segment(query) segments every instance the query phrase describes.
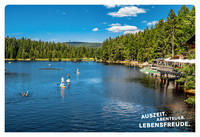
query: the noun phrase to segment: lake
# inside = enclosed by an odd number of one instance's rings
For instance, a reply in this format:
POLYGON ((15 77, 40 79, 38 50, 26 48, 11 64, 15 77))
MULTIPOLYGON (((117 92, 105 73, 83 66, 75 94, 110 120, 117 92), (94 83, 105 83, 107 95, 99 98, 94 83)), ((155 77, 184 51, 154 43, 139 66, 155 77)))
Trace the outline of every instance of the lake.
POLYGON ((195 132, 195 108, 186 104, 184 101, 187 97, 180 88, 175 88, 172 81, 167 84, 160 82, 159 78, 155 78, 149 75, 141 73, 137 67, 129 67, 121 65, 110 65, 102 63, 92 62, 69 62, 27 61, 13 61, 9 64, 6 60, 5 67, 8 71, 5 72, 5 131, 8 132, 165 132, 195 132), (165 112, 165 116, 170 117, 176 117, 180 116, 184 117, 184 120, 174 120, 175 122, 182 121, 188 121, 190 126, 173 127, 145 128, 140 128, 139 123, 148 123, 157 122, 155 118, 151 118, 141 119, 142 115, 153 113, 157 113, 158 112, 165 112), (66 85, 64 89, 59 86, 62 76, 66 79, 69 72, 71 83, 66 85), (26 97, 21 96, 21 92, 25 92, 29 90, 28 96, 26 97), (79 69, 80 73, 78 76, 75 69, 79 69))

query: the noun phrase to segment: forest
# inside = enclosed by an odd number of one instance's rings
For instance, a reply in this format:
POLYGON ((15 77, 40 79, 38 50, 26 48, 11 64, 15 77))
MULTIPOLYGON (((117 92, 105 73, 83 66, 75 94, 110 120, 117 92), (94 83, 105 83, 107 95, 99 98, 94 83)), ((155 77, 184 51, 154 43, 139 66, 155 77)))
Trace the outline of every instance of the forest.
POLYGON ((160 19, 156 25, 149 28, 149 27, 134 34, 124 34, 120 36, 113 38, 109 37, 109 38, 103 41, 101 47, 83 47, 85 46, 77 47, 71 47, 65 43, 45 42, 41 40, 37 41, 26 38, 17 39, 13 37, 5 37, 5 59, 29 59, 34 60, 37 58, 41 59, 46 58, 50 60, 56 58, 93 58, 98 60, 107 61, 122 61, 126 60, 135 61, 141 62, 150 61, 157 58, 168 57, 188 51, 188 47, 183 44, 190 37, 195 34, 195 7, 193 6, 191 11, 187 6, 183 5, 178 12, 178 15, 171 9, 166 20, 160 19))
POLYGON ((62 58, 84 58, 82 57, 91 58, 95 58, 94 54, 95 50, 95 48, 87 47, 72 47, 66 44, 67 43, 63 43, 57 42, 59 43, 51 42, 44 42, 40 40, 38 41, 33 40, 24 38, 18 39, 11 37, 13 38, 9 38, 8 35, 5 39, 5 58, 8 59, 28 59, 35 60, 36 58, 39 59, 47 59, 51 60, 55 58, 61 59, 62 58))

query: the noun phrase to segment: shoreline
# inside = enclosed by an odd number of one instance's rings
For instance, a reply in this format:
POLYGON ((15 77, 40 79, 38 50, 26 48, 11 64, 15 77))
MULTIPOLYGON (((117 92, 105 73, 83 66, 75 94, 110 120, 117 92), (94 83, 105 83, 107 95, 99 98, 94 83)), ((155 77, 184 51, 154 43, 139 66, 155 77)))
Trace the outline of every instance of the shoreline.
POLYGON ((138 61, 131 61, 127 60, 123 61, 107 61, 97 60, 93 58, 76 58, 78 59, 74 58, 62 58, 60 59, 56 58, 54 59, 50 59, 52 60, 46 59, 37 59, 33 60, 29 59, 4 59, 4 61, 51 61, 49 62, 54 61, 72 61, 76 62, 78 61, 82 62, 80 61, 86 62, 90 61, 97 62, 105 63, 114 64, 122 64, 126 66, 139 66, 140 68, 144 68, 143 67, 148 65, 148 62, 139 63, 138 61))
POLYGON ((78 59, 74 58, 60 58, 62 59, 58 58, 52 59, 51 60, 47 59, 42 59, 38 58, 34 60, 28 59, 4 59, 4 61, 94 61, 94 59, 92 58, 76 58, 78 59))
POLYGON ((96 60, 96 62, 99 62, 111 64, 122 64, 126 66, 134 66, 142 68, 145 66, 149 65, 149 63, 147 62, 140 63, 137 61, 131 61, 127 60, 123 61, 108 61, 96 60))

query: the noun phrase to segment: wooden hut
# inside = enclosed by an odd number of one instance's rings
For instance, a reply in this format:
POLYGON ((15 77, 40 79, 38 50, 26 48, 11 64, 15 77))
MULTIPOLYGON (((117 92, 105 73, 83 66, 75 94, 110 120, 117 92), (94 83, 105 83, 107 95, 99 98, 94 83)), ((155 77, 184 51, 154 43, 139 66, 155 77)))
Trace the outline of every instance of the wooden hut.
POLYGON ((182 44, 189 46, 189 50, 195 50, 195 34, 192 36, 185 42, 182 44))

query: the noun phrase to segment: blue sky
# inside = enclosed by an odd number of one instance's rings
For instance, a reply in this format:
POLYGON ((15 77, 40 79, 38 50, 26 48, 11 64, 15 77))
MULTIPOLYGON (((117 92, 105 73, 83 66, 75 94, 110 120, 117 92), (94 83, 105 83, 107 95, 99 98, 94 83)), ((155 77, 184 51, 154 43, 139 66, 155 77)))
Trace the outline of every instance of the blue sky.
MULTIPOLYGON (((9 5, 5 7, 5 36, 20 38, 23 37, 29 38, 35 40, 49 41, 62 42, 73 41, 96 42, 103 42, 106 38, 111 37, 116 37, 116 36, 128 33, 134 33, 140 30, 144 30, 147 26, 151 27, 153 25, 162 18, 163 18, 165 21, 171 8, 175 11, 176 15, 177 14, 182 5, 9 5)), ((188 5, 189 9, 191 9, 193 5, 188 5)))

